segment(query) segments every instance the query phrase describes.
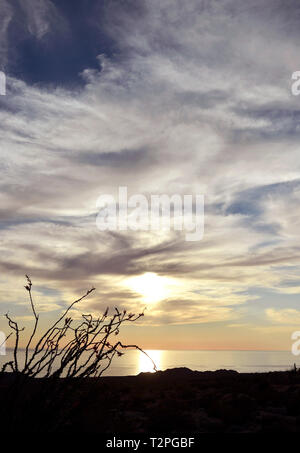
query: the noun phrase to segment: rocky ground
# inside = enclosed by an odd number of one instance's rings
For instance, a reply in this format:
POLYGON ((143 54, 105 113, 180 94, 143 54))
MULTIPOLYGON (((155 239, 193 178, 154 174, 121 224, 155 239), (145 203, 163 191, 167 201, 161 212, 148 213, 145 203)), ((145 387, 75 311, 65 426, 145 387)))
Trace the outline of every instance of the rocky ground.
POLYGON ((157 433, 161 432, 177 434, 186 433, 247 433, 276 432, 300 432, 300 373, 296 371, 240 374, 234 371, 222 370, 211 372, 198 372, 183 368, 154 373, 142 373, 138 376, 122 377, 103 377, 99 379, 91 379, 67 381, 62 379, 52 382, 42 379, 14 381, 8 375, 0 377, 1 425, 9 431, 42 431, 124 433, 157 433))

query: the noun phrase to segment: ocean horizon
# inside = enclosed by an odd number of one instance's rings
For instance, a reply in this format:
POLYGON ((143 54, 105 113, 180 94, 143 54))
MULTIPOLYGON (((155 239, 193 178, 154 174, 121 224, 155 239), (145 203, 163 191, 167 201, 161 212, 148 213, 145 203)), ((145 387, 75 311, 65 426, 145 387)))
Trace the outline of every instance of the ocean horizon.
MULTIPOLYGON (((298 368, 300 365, 300 358, 293 355, 291 351, 259 350, 145 350, 145 351, 153 360, 158 370, 165 370, 171 368, 185 367, 197 371, 214 371, 220 369, 229 369, 237 371, 241 373, 251 373, 275 371, 285 371, 292 368, 295 363, 298 368)), ((127 350, 122 357, 115 357, 111 365, 103 374, 103 376, 125 376, 136 375, 142 372, 154 372, 152 361, 144 354, 137 350, 127 350)), ((7 347, 6 356, 0 356, 0 363, 1 367, 7 361, 12 359, 13 350, 7 347)), ((24 360, 25 352, 21 349, 19 353, 20 364, 24 360)))

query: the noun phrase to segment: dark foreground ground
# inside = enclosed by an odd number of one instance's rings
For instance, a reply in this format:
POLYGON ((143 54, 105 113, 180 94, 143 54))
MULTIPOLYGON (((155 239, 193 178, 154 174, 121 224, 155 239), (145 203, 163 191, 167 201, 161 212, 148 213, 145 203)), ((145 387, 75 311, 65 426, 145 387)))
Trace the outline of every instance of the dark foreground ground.
POLYGON ((134 433, 157 433, 161 432, 173 434, 188 433, 223 433, 300 432, 300 372, 294 371, 250 374, 240 374, 234 371, 221 370, 214 372, 194 372, 185 368, 179 368, 153 374, 147 373, 129 377, 104 377, 97 379, 74 380, 70 381, 62 379, 55 381, 40 379, 16 379, 6 374, 0 378, 0 421, 2 430, 10 432, 24 431, 65 432, 134 433))

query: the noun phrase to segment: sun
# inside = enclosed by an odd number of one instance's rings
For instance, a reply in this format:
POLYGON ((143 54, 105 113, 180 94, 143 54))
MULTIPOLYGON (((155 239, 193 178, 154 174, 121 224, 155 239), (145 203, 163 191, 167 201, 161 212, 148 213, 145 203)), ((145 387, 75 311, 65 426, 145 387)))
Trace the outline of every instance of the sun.
POLYGON ((130 288, 133 291, 140 294, 144 302, 149 303, 154 303, 169 297, 172 293, 172 287, 174 284, 173 280, 169 278, 160 276, 155 273, 148 272, 144 274, 136 277, 127 278, 126 282, 126 286, 130 288))
POLYGON ((164 353, 160 350, 145 350, 145 351, 147 355, 140 351, 138 365, 138 369, 137 373, 144 372, 155 372, 154 368, 153 361, 158 371, 159 370, 161 369, 161 365, 162 357, 164 353), (153 362, 151 360, 152 358, 153 362))

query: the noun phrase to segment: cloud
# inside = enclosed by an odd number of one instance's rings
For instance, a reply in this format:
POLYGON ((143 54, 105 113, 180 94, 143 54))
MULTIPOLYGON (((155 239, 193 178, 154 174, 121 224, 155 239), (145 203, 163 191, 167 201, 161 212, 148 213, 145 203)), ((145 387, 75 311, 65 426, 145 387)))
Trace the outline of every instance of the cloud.
POLYGON ((8 31, 8 28, 12 19, 12 8, 8 2, 4 0, 3 0, 0 5, 0 15, 1 19, 0 20, 0 40, 1 44, 0 48, 1 70, 3 70, 5 65, 7 61, 8 47, 8 39, 7 35, 8 31))
MULTIPOLYGON (((279 266, 300 266, 297 208, 299 203, 298 102, 290 93, 290 76, 298 57, 298 31, 295 13, 299 8, 295 2, 262 2, 202 1, 104 2, 81 21, 82 27, 79 32, 77 19, 55 1, 22 2, 25 13, 22 29, 14 28, 19 42, 29 39, 39 41, 39 52, 33 57, 37 66, 33 80, 22 62, 29 55, 21 50, 22 58, 14 58, 17 70, 8 79, 8 94, 0 99, 0 125, 2 141, 1 180, 0 186, 1 218, 0 269, 6 280, 2 287, 22 286, 20 275, 27 273, 40 285, 66 293, 66 301, 91 285, 99 286, 99 301, 93 294, 89 307, 103 309, 105 300, 138 309, 142 303, 136 295, 124 290, 123 281, 129 276, 152 272, 184 282, 179 293, 149 310, 149 323, 169 323, 216 322, 232 320, 239 316, 237 306, 255 303, 259 311, 259 300, 246 292, 253 288, 273 289, 282 295, 292 291, 284 285, 288 273, 279 266), (197 243, 188 243, 180 232, 99 232, 96 227, 96 202, 100 194, 117 195, 119 186, 127 186, 129 194, 205 194, 205 238, 197 243), (57 65, 53 49, 60 50, 60 59, 78 49, 79 60, 64 75, 56 71, 45 76, 40 70, 46 57, 48 68, 57 65), (87 33, 87 47, 77 47, 83 33, 87 33), (74 87, 73 82, 79 76, 83 85, 74 87), (59 38, 67 38, 61 46, 59 38), (88 23, 93 31, 90 36, 88 23)), ((2 2, 1 51, 5 55, 12 44, 9 29, 17 13, 11 2, 2 2)), ((56 304, 59 297, 55 296, 49 303, 56 304)))
POLYGON ((270 321, 271 321, 276 324, 291 325, 295 326, 300 324, 300 311, 295 309, 288 308, 279 310, 275 310, 275 309, 270 308, 266 310, 266 314, 270 321))
POLYGON ((38 39, 42 39, 45 35, 54 30, 58 28, 62 21, 62 19, 53 3, 49 0, 35 0, 31 1, 25 0, 20 3, 21 10, 25 15, 25 22, 27 25, 27 29, 30 34, 34 36, 38 39))

